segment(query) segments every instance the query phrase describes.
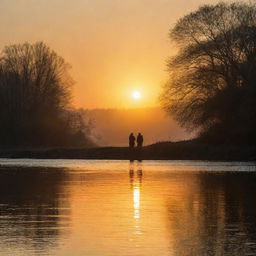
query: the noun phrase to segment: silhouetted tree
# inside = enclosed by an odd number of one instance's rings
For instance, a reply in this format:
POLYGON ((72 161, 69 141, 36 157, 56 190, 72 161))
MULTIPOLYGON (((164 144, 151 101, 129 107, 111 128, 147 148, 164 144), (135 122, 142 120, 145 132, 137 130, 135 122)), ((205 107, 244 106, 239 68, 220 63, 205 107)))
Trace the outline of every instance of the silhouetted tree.
POLYGON ((206 5, 180 19, 171 30, 170 37, 177 45, 179 49, 178 54, 169 60, 168 65, 170 76, 161 96, 162 105, 168 112, 173 114, 182 126, 192 130, 198 129, 201 133, 201 138, 209 141, 229 143, 256 143, 256 33, 256 4, 237 2, 231 3, 220 3, 216 5, 206 5))
MULTIPOLYGON (((74 118, 74 112, 68 111, 70 100, 72 81, 68 72, 69 65, 58 55, 42 42, 32 44, 27 43, 7 46, 2 52, 0 62, 0 145, 25 145, 46 146, 75 145, 74 140, 77 136, 77 130, 71 122, 74 118)), ((89 142, 85 133, 80 138, 80 144, 89 142)))

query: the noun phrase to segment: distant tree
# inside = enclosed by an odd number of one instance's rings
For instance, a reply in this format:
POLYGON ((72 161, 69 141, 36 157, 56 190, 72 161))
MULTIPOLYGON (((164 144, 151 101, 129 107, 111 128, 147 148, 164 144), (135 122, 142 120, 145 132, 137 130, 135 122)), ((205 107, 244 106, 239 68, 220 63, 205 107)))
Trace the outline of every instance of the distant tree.
POLYGON ((170 59, 168 63, 169 79, 160 98, 165 110, 174 115, 180 124, 188 129, 200 131, 201 138, 209 141, 229 143, 256 143, 256 20, 256 7, 255 3, 236 2, 232 3, 226 3, 222 2, 216 5, 206 5, 180 19, 170 31, 170 37, 177 45, 179 50, 176 56, 170 59))
MULTIPOLYGON (((2 52, 0 62, 0 145, 24 145, 45 146, 74 145, 73 138, 76 137, 77 131, 70 123, 70 117, 75 115, 68 110, 70 101, 71 93, 72 80, 68 72, 69 65, 58 55, 42 42, 32 44, 27 43, 7 46, 2 52)), ((88 142, 85 133, 82 139, 80 137, 80 144, 88 142)))

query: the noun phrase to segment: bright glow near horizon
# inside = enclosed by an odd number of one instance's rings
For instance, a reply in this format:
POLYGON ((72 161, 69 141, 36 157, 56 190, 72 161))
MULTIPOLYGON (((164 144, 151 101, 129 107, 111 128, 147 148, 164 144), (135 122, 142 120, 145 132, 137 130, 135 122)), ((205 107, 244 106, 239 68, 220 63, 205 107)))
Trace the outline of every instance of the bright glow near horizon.
POLYGON ((141 97, 141 93, 138 91, 133 91, 132 94, 132 98, 136 100, 140 99, 141 97))

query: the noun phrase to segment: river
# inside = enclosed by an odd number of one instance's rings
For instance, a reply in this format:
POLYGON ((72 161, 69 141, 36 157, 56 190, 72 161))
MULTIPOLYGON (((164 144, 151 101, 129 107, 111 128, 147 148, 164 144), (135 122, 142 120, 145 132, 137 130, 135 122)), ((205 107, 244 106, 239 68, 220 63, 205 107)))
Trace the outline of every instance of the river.
POLYGON ((60 160, 0 159, 0 255, 7 256, 11 255, 24 256, 40 255, 59 256, 183 256, 215 256, 228 255, 233 256, 256 255, 256 163, 232 162, 179 161, 148 161, 138 162, 98 160, 60 160))

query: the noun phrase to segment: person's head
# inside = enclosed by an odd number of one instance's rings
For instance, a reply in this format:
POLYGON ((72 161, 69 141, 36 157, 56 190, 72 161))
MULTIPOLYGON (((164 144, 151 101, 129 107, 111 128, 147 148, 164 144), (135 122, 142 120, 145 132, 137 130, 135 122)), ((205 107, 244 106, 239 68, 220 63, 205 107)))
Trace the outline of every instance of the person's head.
POLYGON ((130 135, 133 135, 133 133, 132 131, 130 135))

